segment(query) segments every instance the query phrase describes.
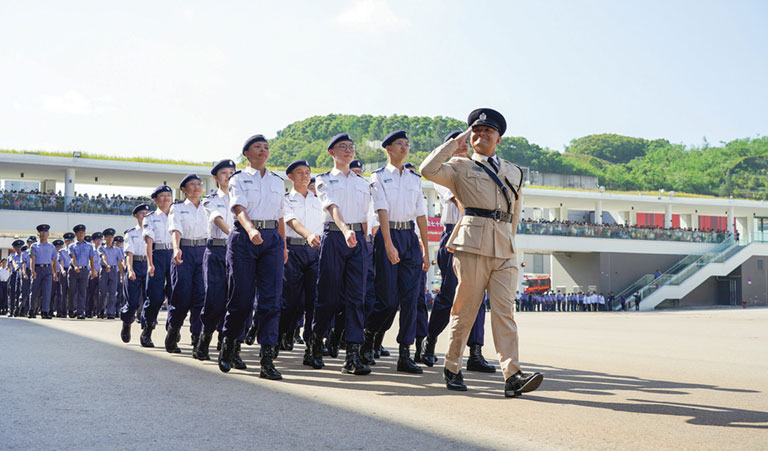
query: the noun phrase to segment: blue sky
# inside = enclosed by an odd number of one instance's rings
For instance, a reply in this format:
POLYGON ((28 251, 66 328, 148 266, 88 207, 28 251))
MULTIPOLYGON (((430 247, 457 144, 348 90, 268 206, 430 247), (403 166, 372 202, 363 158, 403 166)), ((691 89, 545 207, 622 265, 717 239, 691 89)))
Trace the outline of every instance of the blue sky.
POLYGON ((257 132, 271 137, 289 123, 311 116, 331 113, 448 116, 462 119, 477 106, 491 106, 504 113, 509 124, 509 135, 519 136, 560 151, 572 138, 607 132, 700 145, 704 136, 711 143, 768 133, 768 2, 646 1, 493 1, 377 0, 269 2, 265 1, 197 2, 193 1, 131 2, 107 6, 102 2, 25 2, 4 0, 0 10, 0 148, 82 151, 119 155, 152 156, 210 161, 236 155, 245 138, 257 132))

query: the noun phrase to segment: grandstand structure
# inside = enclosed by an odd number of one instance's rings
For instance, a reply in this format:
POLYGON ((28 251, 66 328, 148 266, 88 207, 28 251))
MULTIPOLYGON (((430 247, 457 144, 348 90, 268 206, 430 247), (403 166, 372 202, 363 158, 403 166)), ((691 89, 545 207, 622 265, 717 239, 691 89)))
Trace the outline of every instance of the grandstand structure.
MULTIPOLYGON (((524 191, 524 210, 516 241, 518 259, 526 264, 520 273, 521 282, 524 273, 545 273, 551 276, 553 289, 565 292, 594 291, 624 295, 631 304, 636 298, 641 310, 674 307, 723 305, 768 305, 768 202, 723 198, 687 197, 660 191, 657 195, 527 187, 524 191)), ((174 188, 175 198, 181 198, 177 183, 188 173, 200 174, 207 193, 217 189, 208 164, 191 165, 101 159, 0 152, 0 180, 37 182, 40 194, 0 192, 0 252, 7 257, 12 239, 32 234, 38 223, 50 223, 53 237, 58 237, 78 223, 85 223, 92 232, 112 227, 121 232, 135 224, 130 212, 134 205, 146 200, 127 196, 120 199, 76 196, 77 184, 146 188, 147 196, 157 185, 166 184, 174 188), (57 195, 56 184, 65 186, 61 195, 57 195)), ((439 223, 440 204, 432 183, 425 180, 424 186, 429 212, 430 251, 434 259, 441 230, 439 223)), ((434 264, 428 275, 429 286, 438 285, 441 276, 434 264)), ((286 177, 286 190, 291 187, 286 177)))

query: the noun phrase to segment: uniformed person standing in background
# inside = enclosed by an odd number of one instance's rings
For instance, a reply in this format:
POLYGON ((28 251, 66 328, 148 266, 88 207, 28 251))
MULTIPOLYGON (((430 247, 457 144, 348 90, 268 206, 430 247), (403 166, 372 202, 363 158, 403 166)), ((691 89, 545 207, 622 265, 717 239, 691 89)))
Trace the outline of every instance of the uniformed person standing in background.
POLYGON ((85 241, 86 233, 86 226, 81 223, 73 227, 73 231, 77 240, 69 246, 69 252, 72 262, 69 275, 70 289, 74 294, 74 307, 77 312, 77 318, 83 320, 86 316, 89 281, 96 278, 97 274, 94 265, 94 261, 96 254, 91 244, 85 241))
POLYGON ((72 262, 68 250, 70 245, 74 242, 75 236, 73 232, 66 232, 63 236, 64 243, 63 247, 59 252, 60 282, 61 291, 64 308, 62 311, 65 317, 75 318, 76 314, 73 301, 74 297, 72 291, 70 290, 69 271, 72 262))
POLYGON ((88 312, 85 316, 89 318, 94 317, 102 318, 104 317, 103 306, 100 295, 102 282, 100 277, 98 276, 102 271, 103 262, 99 255, 99 248, 101 247, 103 240, 103 233, 96 231, 90 237, 92 246, 95 252, 95 256, 93 261, 95 270, 97 274, 96 278, 89 280, 88 293, 88 312))
POLYGON ((120 337, 125 344, 131 341, 131 326, 135 318, 136 312, 143 303, 145 298, 147 267, 147 247, 142 234, 142 228, 143 218, 152 210, 148 204, 141 204, 132 209, 133 216, 137 221, 137 225, 125 233, 126 277, 124 281, 127 301, 122 307, 120 313, 120 318, 123 322, 120 337))
POLYGON ((159 311, 165 299, 170 297, 171 284, 170 273, 172 250, 171 236, 168 227, 168 215, 172 201, 172 189, 166 185, 161 185, 156 188, 151 196, 157 208, 149 214, 144 217, 142 225, 148 263, 147 278, 147 296, 144 307, 144 327, 139 341, 142 347, 154 347, 151 337, 152 332, 155 327, 159 311))
POLYGON ((21 257, 23 262, 24 268, 21 290, 21 298, 20 302, 22 310, 20 315, 30 315, 29 306, 31 299, 31 283, 32 285, 30 258, 29 252, 32 244, 36 242, 37 238, 33 236, 29 236, 26 241, 26 245, 21 247, 21 257))
POLYGON ((102 233, 105 238, 105 244, 98 248, 98 252, 102 264, 100 278, 100 307, 106 314, 107 319, 114 319, 117 313, 117 298, 119 281, 123 278, 124 268, 122 263, 123 255, 122 249, 114 245, 115 231, 113 228, 107 228, 102 233))
POLYGON ((9 267, 11 271, 11 276, 9 280, 9 290, 8 311, 7 316, 10 317, 20 316, 19 300, 21 283, 23 276, 23 262, 21 256, 21 246, 24 244, 22 240, 18 239, 12 242, 12 247, 11 252, 8 258, 9 262, 9 267))
POLYGON ((444 373, 447 388, 451 390, 467 390, 460 370, 463 350, 485 291, 491 303, 491 317, 494 342, 505 380, 505 396, 512 397, 537 389, 543 378, 540 373, 526 374, 520 370, 517 328, 514 317, 514 294, 519 269, 515 257, 514 238, 522 207, 521 193, 522 171, 515 165, 498 158, 495 151, 506 129, 506 122, 501 114, 491 109, 484 108, 473 111, 468 118, 469 129, 431 152, 419 167, 424 177, 451 190, 465 209, 465 215, 457 226, 447 245, 454 253, 454 265, 458 282, 451 318, 449 347, 447 352, 444 373), (445 162, 469 135, 474 152, 472 159, 452 158, 445 162))
POLYGON ((41 224, 37 226, 39 242, 34 243, 31 248, 30 254, 31 264, 31 275, 33 282, 29 312, 29 317, 35 318, 38 309, 40 309, 42 319, 52 319, 51 308, 52 289, 53 282, 58 281, 58 254, 54 245, 48 242, 50 226, 47 224, 41 224))
POLYGON ((64 241, 60 239, 56 239, 52 243, 56 249, 57 271, 58 280, 52 284, 51 305, 50 313, 56 312, 56 318, 62 318, 66 317, 66 297, 63 293, 63 289, 62 284, 66 284, 65 270, 62 266, 61 257, 61 252, 64 246, 64 241))

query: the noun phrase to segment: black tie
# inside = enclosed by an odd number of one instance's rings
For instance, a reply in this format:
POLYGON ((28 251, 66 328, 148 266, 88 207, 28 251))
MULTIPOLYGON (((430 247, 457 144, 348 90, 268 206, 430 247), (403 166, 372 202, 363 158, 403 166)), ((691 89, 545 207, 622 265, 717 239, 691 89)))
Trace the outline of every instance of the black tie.
POLYGON ((489 164, 490 164, 494 171, 494 172, 498 173, 499 168, 493 157, 489 157, 488 160, 489 164))

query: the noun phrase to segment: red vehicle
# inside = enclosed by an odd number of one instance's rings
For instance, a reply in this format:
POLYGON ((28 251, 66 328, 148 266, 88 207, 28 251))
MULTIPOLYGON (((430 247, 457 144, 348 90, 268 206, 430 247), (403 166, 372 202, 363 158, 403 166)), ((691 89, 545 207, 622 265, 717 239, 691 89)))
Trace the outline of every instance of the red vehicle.
POLYGON ((534 274, 530 275, 524 275, 524 279, 523 284, 525 286, 524 293, 529 294, 536 294, 543 293, 547 292, 551 290, 551 276, 547 274, 537 275, 534 274))

